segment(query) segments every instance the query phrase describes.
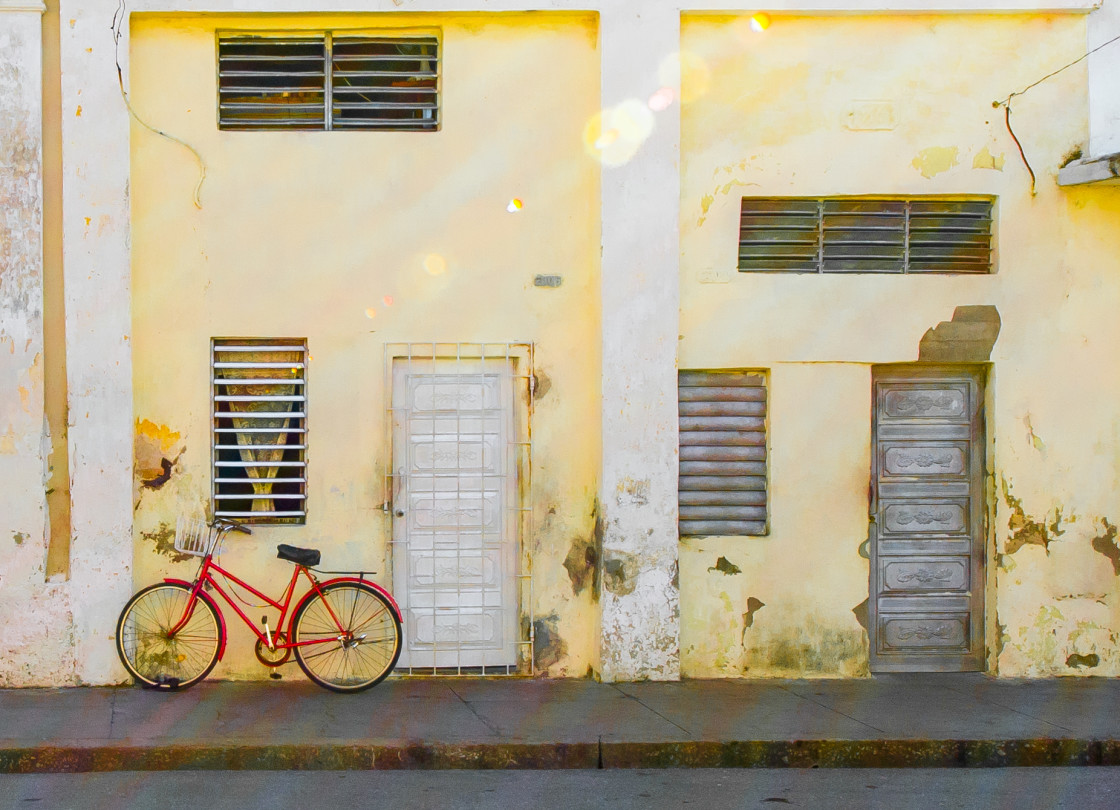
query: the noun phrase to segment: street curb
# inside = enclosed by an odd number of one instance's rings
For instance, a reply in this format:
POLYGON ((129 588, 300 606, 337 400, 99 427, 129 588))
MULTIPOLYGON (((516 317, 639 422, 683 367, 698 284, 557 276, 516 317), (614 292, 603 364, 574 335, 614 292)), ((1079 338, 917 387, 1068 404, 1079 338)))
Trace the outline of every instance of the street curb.
POLYGON ((1017 740, 845 740, 557 743, 434 744, 374 745, 356 743, 294 744, 281 745, 193 744, 50 746, 0 749, 0 774, 189 770, 432 770, 674 768, 901 768, 1026 767, 1120 765, 1120 740, 1022 739, 1017 740))

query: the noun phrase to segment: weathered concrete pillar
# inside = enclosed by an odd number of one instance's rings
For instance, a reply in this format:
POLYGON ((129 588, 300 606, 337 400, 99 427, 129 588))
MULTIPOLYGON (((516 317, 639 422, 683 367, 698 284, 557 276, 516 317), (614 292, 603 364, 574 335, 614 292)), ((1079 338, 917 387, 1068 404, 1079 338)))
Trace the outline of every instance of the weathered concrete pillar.
POLYGON ((62 0, 60 53, 62 73, 64 270, 72 516, 71 579, 78 677, 85 683, 104 683, 125 679, 113 645, 116 618, 132 590, 132 408, 128 178, 129 174, 129 119, 117 81, 117 59, 127 78, 128 18, 123 17, 119 52, 115 53, 112 32, 107 30, 117 8, 116 0, 62 0))
POLYGON ((671 85, 679 42, 680 14, 674 3, 632 3, 604 10, 601 17, 602 101, 607 111, 600 143, 604 156, 601 194, 603 361, 602 401, 603 471, 600 494, 603 531, 603 574, 601 660, 603 681, 680 678, 677 506, 677 420, 676 365, 679 312, 678 250, 679 170, 679 109, 676 93, 658 92, 665 83, 671 85), (634 137, 642 141, 630 157, 624 141, 634 137))
POLYGON ((47 463, 51 443, 44 410, 43 307, 42 71, 42 5, 32 0, 0 0, 0 494, 0 686, 72 683, 73 675, 66 583, 46 583, 46 558, 50 532, 46 513, 47 463))

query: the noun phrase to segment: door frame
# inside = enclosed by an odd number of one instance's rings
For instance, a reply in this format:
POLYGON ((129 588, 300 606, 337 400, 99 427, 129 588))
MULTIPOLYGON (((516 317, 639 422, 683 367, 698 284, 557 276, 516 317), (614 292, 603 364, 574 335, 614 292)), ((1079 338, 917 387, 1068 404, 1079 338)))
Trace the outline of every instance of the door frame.
MULTIPOLYGON (((394 472, 395 445, 394 430, 394 365, 401 361, 431 362, 437 360, 485 361, 506 360, 511 370, 512 395, 509 402, 513 433, 510 438, 512 460, 510 473, 515 479, 516 504, 507 505, 512 514, 516 565, 513 609, 516 621, 516 662, 511 665, 436 667, 419 665, 407 668, 408 674, 451 675, 501 675, 534 674, 535 666, 531 636, 534 614, 531 544, 527 541, 533 534, 532 443, 533 392, 535 385, 534 344, 530 342, 488 343, 426 342, 390 343, 384 345, 384 397, 385 405, 383 467, 384 488, 381 509, 388 519, 386 526, 386 570, 390 581, 395 582, 395 561, 396 538, 394 497, 400 492, 400 482, 394 472)), ((397 594, 404 611, 407 594, 397 594)))
POLYGON ((987 642, 994 628, 994 573, 987 561, 993 559, 994 537, 992 530, 994 513, 992 477, 993 432, 991 423, 993 366, 989 363, 894 363, 871 365, 871 448, 869 488, 868 555, 869 560, 868 605, 869 666, 872 673, 987 671, 991 662, 987 642), (970 494, 970 512, 976 526, 969 568, 971 604, 969 622, 970 652, 959 659, 940 661, 933 655, 913 663, 880 659, 876 651, 879 631, 878 579, 880 574, 879 557, 879 411, 877 383, 880 379, 935 380, 968 376, 975 385, 976 411, 975 425, 969 440, 973 452, 970 458, 970 466, 977 489, 970 494))

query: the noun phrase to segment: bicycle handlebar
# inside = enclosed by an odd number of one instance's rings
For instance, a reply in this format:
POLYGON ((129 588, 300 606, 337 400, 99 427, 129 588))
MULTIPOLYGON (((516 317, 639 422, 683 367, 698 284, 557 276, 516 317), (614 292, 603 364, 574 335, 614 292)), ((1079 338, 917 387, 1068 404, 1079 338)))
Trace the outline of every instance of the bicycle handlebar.
POLYGON ((245 526, 237 522, 223 518, 217 518, 213 521, 213 525, 223 527, 228 531, 231 530, 240 532, 251 535, 252 531, 245 526))

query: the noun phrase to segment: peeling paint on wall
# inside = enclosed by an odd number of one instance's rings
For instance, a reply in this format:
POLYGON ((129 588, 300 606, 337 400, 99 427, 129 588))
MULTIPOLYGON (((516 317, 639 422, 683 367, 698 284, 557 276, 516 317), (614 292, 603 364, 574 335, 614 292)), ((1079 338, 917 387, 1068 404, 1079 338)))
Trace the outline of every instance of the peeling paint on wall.
POLYGON ((716 195, 725 196, 730 192, 732 188, 741 187, 758 186, 758 183, 736 180, 732 180, 714 189, 711 193, 703 195, 701 199, 701 215, 697 221, 697 226, 701 226, 705 222, 711 206, 714 203, 716 195))
POLYGON ((172 562, 185 562, 193 559, 192 555, 182 554, 174 548, 175 528, 167 523, 160 523, 159 528, 148 532, 144 532, 140 535, 143 540, 153 544, 155 553, 167 556, 172 562))
POLYGON ((15 532, 13 535, 13 539, 16 545, 22 545, 29 537, 26 533, 22 532, 15 532))
POLYGON ((982 151, 974 157, 972 167, 975 169, 989 169, 1002 171, 1005 164, 1005 153, 995 156, 991 153, 989 147, 985 146, 982 151))
POLYGON ((650 482, 645 479, 636 480, 628 477, 623 479, 618 483, 616 499, 619 505, 627 505, 644 506, 649 503, 650 487, 650 482))
POLYGON ((1093 549, 1106 557, 1111 561, 1115 575, 1120 576, 1120 546, 1116 544, 1117 532, 1117 526, 1109 522, 1107 518, 1100 518, 1105 533, 1092 537, 1091 544, 1093 549))
POLYGON ((1049 555, 1049 544, 1066 532, 1061 526, 1062 518, 1062 508, 1058 507, 1049 523, 1035 520, 1025 513, 1021 499, 1012 495, 1010 483, 1005 478, 1001 478, 1002 489, 1006 504, 1012 511, 1008 524, 1010 534, 1005 545, 1005 555, 1012 555, 1025 545, 1040 545, 1049 555))
POLYGON ((755 613, 766 605, 762 601, 753 596, 747 598, 747 611, 743 614, 744 630, 753 626, 754 618, 755 613))
POLYGON ((146 419, 136 419, 134 445, 134 505, 138 505, 141 489, 159 489, 170 480, 176 465, 185 449, 180 432, 172 431, 167 425, 159 425, 146 419))
POLYGON ((955 147, 932 147, 922 150, 910 164, 921 173, 923 177, 929 179, 950 169, 958 164, 959 148, 955 147))

